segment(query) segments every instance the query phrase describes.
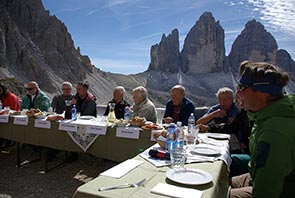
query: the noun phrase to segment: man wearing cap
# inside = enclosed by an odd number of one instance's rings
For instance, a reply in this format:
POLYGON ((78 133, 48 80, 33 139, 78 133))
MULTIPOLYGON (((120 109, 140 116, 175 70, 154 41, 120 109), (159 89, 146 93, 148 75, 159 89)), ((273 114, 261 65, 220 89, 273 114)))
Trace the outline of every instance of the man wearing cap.
POLYGON ((254 125, 251 133, 249 146, 251 158, 249 164, 249 173, 232 178, 230 183, 232 187, 230 191, 230 197, 292 197, 295 193, 295 125, 295 95, 284 95, 283 88, 289 83, 289 77, 287 73, 280 71, 280 69, 268 63, 263 63, 243 62, 240 66, 240 72, 241 76, 239 82, 238 93, 242 100, 242 105, 248 112, 248 116, 250 120, 254 121, 254 125))
POLYGON ((26 88, 27 92, 27 95, 22 99, 21 106, 21 110, 25 109, 29 109, 33 108, 35 109, 39 109, 42 111, 47 111, 50 106, 50 101, 46 94, 40 90, 38 84, 34 81, 32 81, 28 83, 26 88))

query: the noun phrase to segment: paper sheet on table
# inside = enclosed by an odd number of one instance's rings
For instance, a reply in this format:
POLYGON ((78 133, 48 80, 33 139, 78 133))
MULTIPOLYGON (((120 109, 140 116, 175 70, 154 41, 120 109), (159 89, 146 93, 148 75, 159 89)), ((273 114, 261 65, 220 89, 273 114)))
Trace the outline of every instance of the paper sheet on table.
POLYGON ((102 176, 106 176, 115 178, 119 178, 126 174, 135 168, 143 163, 145 161, 130 159, 119 164, 112 168, 107 170, 100 174, 102 176))
POLYGON ((201 198, 203 194, 203 192, 195 189, 180 187, 168 184, 162 183, 158 183, 152 190, 151 188, 151 192, 156 194, 165 195, 172 197, 185 198, 190 198, 192 197, 197 198, 201 198))
MULTIPOLYGON (((159 167, 166 166, 171 164, 171 162, 170 160, 166 160, 151 158, 149 154, 148 154, 150 149, 163 150, 159 145, 160 144, 156 144, 147 149, 143 152, 138 155, 143 158, 154 165, 154 166, 159 167)), ((187 156, 187 158, 186 163, 201 162, 214 162, 215 157, 210 157, 198 155, 189 155, 191 156, 187 156)))

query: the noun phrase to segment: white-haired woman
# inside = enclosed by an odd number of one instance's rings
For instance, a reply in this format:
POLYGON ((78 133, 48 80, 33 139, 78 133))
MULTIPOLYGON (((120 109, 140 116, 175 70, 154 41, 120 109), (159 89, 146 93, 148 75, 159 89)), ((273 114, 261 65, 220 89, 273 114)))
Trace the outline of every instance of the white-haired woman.
POLYGON ((156 123, 157 119, 157 115, 156 111, 155 106, 148 98, 148 94, 147 89, 142 86, 136 87, 138 88, 133 89, 133 97, 134 103, 131 108, 132 111, 131 114, 132 117, 137 116, 146 118, 146 120, 156 123))

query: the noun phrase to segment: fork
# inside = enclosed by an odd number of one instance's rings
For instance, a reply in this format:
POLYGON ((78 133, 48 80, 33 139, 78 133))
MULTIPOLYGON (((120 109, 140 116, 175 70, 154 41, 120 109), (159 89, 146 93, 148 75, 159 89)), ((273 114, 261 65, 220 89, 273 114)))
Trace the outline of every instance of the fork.
POLYGON ((118 185, 107 187, 102 187, 98 189, 98 191, 102 191, 114 189, 128 188, 131 187, 136 188, 144 184, 146 180, 145 178, 135 183, 130 184, 128 183, 118 185))

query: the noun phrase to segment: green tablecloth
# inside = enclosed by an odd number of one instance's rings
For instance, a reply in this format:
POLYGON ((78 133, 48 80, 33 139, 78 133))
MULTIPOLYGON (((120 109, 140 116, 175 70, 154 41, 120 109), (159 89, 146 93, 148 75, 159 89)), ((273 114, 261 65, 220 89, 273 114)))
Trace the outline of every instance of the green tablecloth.
POLYGON ((188 164, 184 166, 191 168, 196 168, 204 170, 210 173, 213 177, 213 181, 208 184, 196 186, 191 186, 179 184, 167 179, 165 174, 168 169, 168 167, 157 168, 150 163, 138 156, 133 159, 146 161, 143 164, 134 169, 130 172, 119 179, 104 176, 100 176, 89 182, 79 187, 74 194, 74 198, 96 198, 100 197, 111 198, 125 197, 132 198, 142 198, 165 197, 163 196, 151 193, 151 189, 159 183, 166 183, 178 186, 192 188, 204 191, 203 198, 218 198, 227 197, 229 187, 228 182, 227 168, 223 161, 217 161, 213 163, 200 163, 188 164), (115 185, 125 183, 132 183, 140 180, 146 177, 147 181, 142 187, 136 188, 118 189, 106 191, 98 191, 98 187, 103 187, 115 185))
MULTIPOLYGON (((51 122, 51 129, 46 129, 38 128, 34 127, 34 118, 30 118, 28 126, 18 125, 13 124, 13 118, 9 118, 9 123, 0 123, 0 138, 4 138, 21 143, 37 145, 38 146, 43 146, 56 149, 69 151, 84 152, 81 148, 74 143, 67 133, 67 132, 58 130, 59 122, 51 122)), ((122 138, 116 137, 116 127, 108 127, 106 135, 100 135, 90 147, 86 152, 95 156, 115 161, 120 162, 135 156, 142 151, 154 144, 155 142, 150 141, 150 131, 141 130, 139 139, 132 139, 122 138)))

